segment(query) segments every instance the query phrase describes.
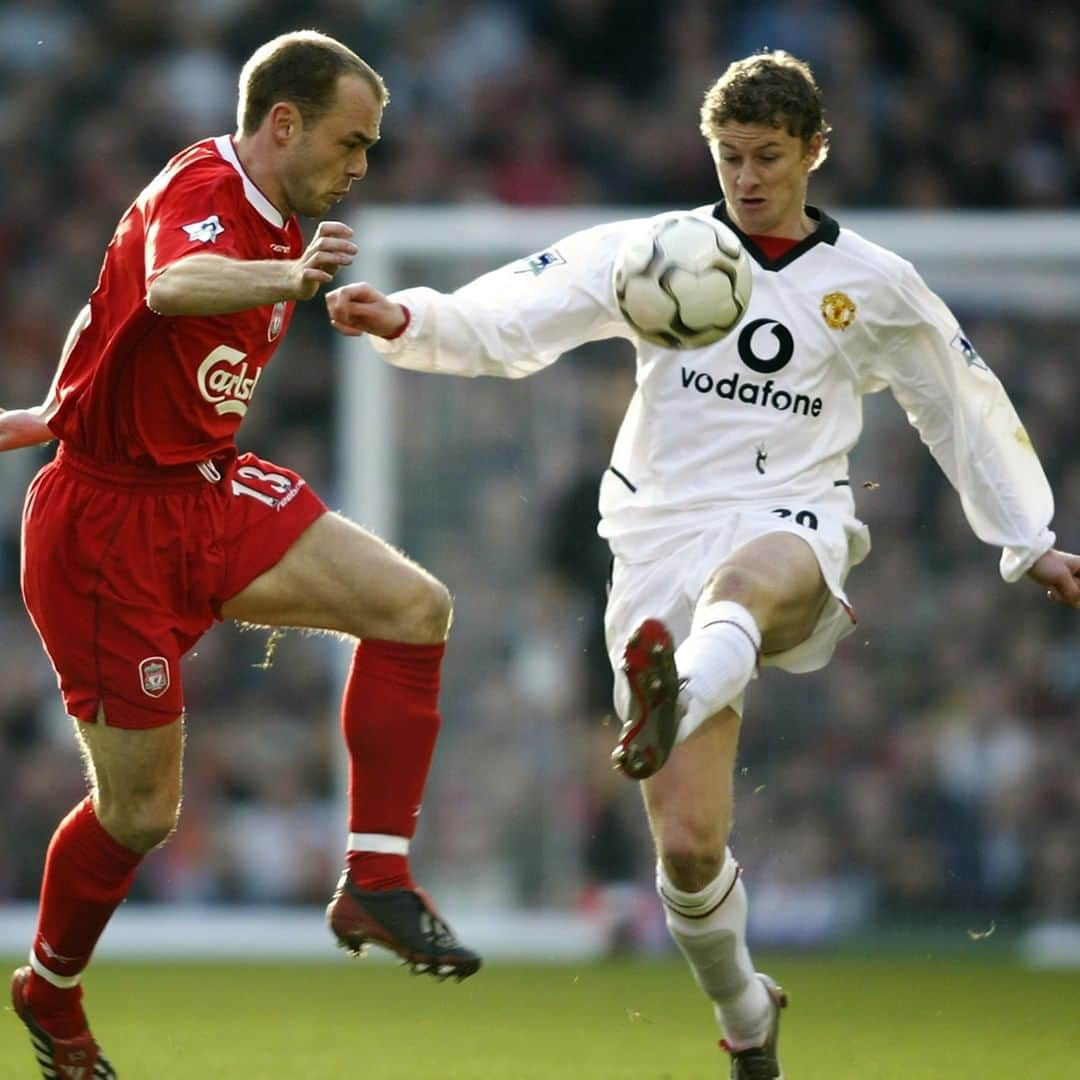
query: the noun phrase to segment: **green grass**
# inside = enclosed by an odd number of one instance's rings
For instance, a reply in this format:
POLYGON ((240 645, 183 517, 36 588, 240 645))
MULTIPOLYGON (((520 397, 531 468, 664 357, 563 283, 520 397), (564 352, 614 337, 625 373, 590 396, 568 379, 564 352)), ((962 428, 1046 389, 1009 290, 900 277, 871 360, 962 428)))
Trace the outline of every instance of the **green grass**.
MULTIPOLYGON (((708 1009, 678 960, 555 966, 492 965, 461 985, 417 978, 387 964, 96 964, 86 982, 95 1033, 125 1080, 245 1080, 359 1078, 371 1080, 700 1080, 727 1076, 708 1009)), ((1080 1077, 1080 972, 1028 972, 997 956, 974 962, 930 955, 768 957, 758 960, 792 992, 781 1041, 787 1080, 1017 1080, 1080 1077)), ((23 1029, 10 1013, 0 1019, 0 1078, 37 1077, 23 1029)))

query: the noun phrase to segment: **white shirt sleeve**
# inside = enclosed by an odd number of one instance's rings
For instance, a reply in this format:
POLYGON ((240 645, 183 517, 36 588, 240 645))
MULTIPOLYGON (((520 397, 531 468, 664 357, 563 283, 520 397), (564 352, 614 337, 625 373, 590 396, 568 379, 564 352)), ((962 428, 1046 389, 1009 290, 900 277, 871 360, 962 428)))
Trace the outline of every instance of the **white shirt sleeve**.
POLYGON ((600 226, 571 235, 545 251, 485 274, 449 295, 427 288, 411 288, 394 293, 391 298, 409 307, 411 321, 402 337, 388 341, 373 336, 373 345, 386 361, 401 368, 463 376, 490 375, 516 379, 532 374, 553 363, 563 353, 587 341, 633 334, 615 304, 612 282, 612 265, 626 222, 610 226, 600 226))
POLYGON ((1017 581, 1056 539, 1049 527, 1054 511, 1052 491, 1028 435, 1002 385, 969 342, 951 311, 928 287, 910 264, 901 261, 902 271, 893 283, 894 304, 881 325, 881 351, 875 360, 876 372, 886 383, 960 497, 964 513, 978 539, 1003 548, 999 569, 1005 581, 1017 581))

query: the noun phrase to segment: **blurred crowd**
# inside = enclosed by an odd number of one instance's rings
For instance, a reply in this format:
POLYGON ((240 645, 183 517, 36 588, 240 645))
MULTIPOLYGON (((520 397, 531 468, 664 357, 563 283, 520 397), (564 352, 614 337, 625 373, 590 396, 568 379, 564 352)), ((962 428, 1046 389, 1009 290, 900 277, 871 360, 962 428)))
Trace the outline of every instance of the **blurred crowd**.
MULTIPOLYGON (((671 0, 198 0, 163 6, 132 0, 6 0, 0 7, 0 342, 0 406, 31 405, 44 396, 66 328, 94 285, 103 250, 120 213, 170 154, 194 140, 234 129, 235 75, 252 48, 280 31, 313 26, 350 43, 386 77, 392 99, 359 201, 384 204, 693 205, 716 198, 715 174, 696 127, 701 95, 729 60, 764 46, 788 48, 815 66, 835 131, 829 161, 812 182, 812 201, 831 209, 857 206, 1063 208, 1080 198, 1080 14, 1069 4, 909 0, 671 0)), ((827 671, 806 679, 768 673, 749 693, 734 844, 749 873, 759 934, 807 942, 874 919, 899 920, 949 912, 1015 922, 1080 919, 1080 623, 1022 584, 1007 588, 996 575, 996 554, 974 541, 952 493, 892 402, 874 399, 852 477, 876 550, 850 583, 860 622, 827 671)), ((656 924, 637 792, 610 772, 609 674, 599 632, 608 554, 594 532, 596 484, 633 381, 626 353, 600 345, 523 385, 403 376, 401 545, 445 579, 458 600, 446 671, 444 733, 416 847, 422 868, 476 902, 582 904, 610 921, 619 940, 648 941, 656 924)), ((136 897, 222 901, 321 902, 334 879, 344 833, 335 711, 346 647, 329 639, 216 627, 187 661, 189 739, 183 825, 171 845, 148 860, 136 897)), ((52 449, 0 456, 0 899, 34 897, 48 835, 84 789, 80 765, 48 666, 18 597, 18 521, 24 484, 52 449)), ((964 312, 965 328, 1010 388, 1055 486, 1063 544, 1080 544, 1080 465, 1075 442, 1075 321, 997 319, 992 312, 964 312)), ((241 433, 241 443, 297 469, 336 506, 334 344, 317 303, 300 310, 241 433)))

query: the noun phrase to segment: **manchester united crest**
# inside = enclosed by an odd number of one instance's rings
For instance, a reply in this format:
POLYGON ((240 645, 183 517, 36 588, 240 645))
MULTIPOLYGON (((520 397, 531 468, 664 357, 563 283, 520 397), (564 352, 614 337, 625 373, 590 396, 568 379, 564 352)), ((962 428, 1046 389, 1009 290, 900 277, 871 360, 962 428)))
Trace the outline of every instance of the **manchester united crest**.
POLYGON ((854 322, 856 314, 856 306, 849 296, 841 290, 824 295, 821 304, 821 311, 825 322, 831 329, 844 331, 854 322))
POLYGON ((167 659, 163 657, 157 656, 144 659, 139 665, 141 684, 143 692, 152 697, 160 697, 169 689, 170 683, 169 665, 167 659))

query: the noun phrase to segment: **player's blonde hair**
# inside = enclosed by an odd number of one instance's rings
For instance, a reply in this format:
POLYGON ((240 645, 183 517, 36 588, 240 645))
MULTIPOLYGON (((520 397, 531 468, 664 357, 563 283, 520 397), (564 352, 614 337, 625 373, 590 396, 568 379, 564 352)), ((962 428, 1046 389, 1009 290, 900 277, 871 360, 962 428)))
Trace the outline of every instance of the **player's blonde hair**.
POLYGON ((358 75, 370 85, 382 106, 390 99, 382 77, 353 51, 335 39, 314 30, 303 30, 283 34, 258 47, 240 71, 237 116, 238 131, 245 136, 254 134, 276 101, 288 101, 296 106, 305 125, 315 121, 333 106, 338 78, 343 75, 358 75))
POLYGON ((700 115, 700 130, 707 141, 712 143, 719 137, 720 129, 730 123, 771 125, 801 139, 806 146, 816 133, 822 136, 823 144, 814 166, 820 165, 827 155, 830 127, 825 118, 821 94, 809 65, 783 50, 760 52, 731 63, 723 74, 706 92, 700 115))

